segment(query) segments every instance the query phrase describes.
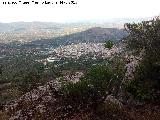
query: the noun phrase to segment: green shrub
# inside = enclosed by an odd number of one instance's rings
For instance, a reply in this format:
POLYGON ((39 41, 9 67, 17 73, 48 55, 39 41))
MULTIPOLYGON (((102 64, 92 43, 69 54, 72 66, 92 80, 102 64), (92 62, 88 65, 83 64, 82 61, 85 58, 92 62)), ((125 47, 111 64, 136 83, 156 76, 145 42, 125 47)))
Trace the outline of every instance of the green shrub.
POLYGON ((106 97, 106 92, 111 92, 109 93, 117 94, 117 90, 119 89, 124 72, 124 67, 120 61, 122 60, 117 61, 117 64, 110 65, 109 63, 106 65, 98 65, 94 66, 91 68, 89 70, 84 76, 79 79, 81 80, 75 83, 70 82, 64 85, 62 85, 63 90, 66 95, 70 97, 67 98, 74 99, 69 101, 77 101, 80 103, 85 101, 85 102, 89 100, 89 101, 93 101, 95 102, 102 99, 106 97), (113 90, 114 87, 116 90, 113 90))
POLYGON ((113 45, 113 41, 109 40, 107 41, 106 41, 104 45, 105 45, 106 48, 111 49, 112 48, 114 44, 113 45))
POLYGON ((126 30, 129 34, 125 39, 125 40, 127 44, 128 48, 134 52, 135 51, 139 53, 140 56, 142 51, 144 51, 142 58, 142 59, 137 67, 135 72, 134 75, 134 79, 133 81, 126 84, 125 86, 126 90, 130 93, 137 99, 141 101, 151 99, 152 97, 152 90, 156 91, 159 89, 157 84, 159 84, 160 72, 160 70, 155 64, 160 61, 160 49, 159 51, 160 45, 160 33, 159 35, 160 29, 160 16, 149 21, 143 21, 140 23, 129 23, 125 24, 125 28, 126 30))
POLYGON ((142 102, 146 101, 147 100, 151 100, 152 98, 152 94, 151 89, 150 89, 146 86, 145 85, 143 81, 138 81, 135 80, 131 81, 127 83, 124 84, 124 87, 126 91, 132 95, 133 95, 134 99, 139 101, 142 102))

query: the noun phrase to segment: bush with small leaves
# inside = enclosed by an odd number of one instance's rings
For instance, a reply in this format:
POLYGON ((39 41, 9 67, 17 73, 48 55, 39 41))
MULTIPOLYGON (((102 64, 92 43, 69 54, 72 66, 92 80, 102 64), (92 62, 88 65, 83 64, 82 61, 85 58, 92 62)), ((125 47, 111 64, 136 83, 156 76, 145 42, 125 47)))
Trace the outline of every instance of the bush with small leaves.
POLYGON ((121 62, 117 62, 117 64, 111 65, 109 63, 106 65, 98 65, 94 66, 91 68, 89 70, 84 76, 79 79, 81 80, 75 83, 70 82, 62 86, 63 91, 71 103, 75 102, 77 104, 86 103, 90 101, 91 102, 95 102, 103 100, 107 95, 112 93, 112 94, 116 95, 119 89, 119 87, 121 84, 122 79, 124 74, 124 67, 121 62), (114 87, 114 91, 113 89, 114 87))
POLYGON ((109 40, 105 42, 105 46, 106 48, 111 49, 112 48, 114 44, 113 45, 113 41, 109 40))

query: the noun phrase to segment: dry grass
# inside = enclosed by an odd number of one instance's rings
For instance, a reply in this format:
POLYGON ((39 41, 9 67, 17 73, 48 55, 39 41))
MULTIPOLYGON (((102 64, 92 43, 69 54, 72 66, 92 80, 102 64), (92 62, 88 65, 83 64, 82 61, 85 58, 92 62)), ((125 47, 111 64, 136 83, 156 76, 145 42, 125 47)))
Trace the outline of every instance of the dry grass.
POLYGON ((8 114, 5 112, 0 111, 0 120, 8 120, 9 118, 8 114))

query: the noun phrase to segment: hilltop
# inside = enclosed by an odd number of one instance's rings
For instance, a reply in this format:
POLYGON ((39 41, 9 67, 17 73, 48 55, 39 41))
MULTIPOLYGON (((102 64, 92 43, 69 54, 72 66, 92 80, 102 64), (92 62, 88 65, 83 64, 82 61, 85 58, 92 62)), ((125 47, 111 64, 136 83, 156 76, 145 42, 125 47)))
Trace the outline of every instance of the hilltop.
POLYGON ((57 47, 60 45, 68 45, 74 43, 72 44, 85 43, 91 43, 89 42, 96 43, 105 42, 107 40, 111 40, 115 42, 117 42, 127 35, 127 34, 123 29, 111 28, 104 28, 98 27, 94 27, 89 29, 88 29, 84 31, 71 34, 58 37, 52 39, 38 40, 30 42, 30 44, 41 46, 41 45, 57 47))

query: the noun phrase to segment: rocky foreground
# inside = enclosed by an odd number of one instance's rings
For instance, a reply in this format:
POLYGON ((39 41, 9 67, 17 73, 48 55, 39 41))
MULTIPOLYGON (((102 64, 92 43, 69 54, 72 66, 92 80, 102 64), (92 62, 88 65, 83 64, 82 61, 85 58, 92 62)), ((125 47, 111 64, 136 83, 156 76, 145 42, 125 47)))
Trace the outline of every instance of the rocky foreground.
MULTIPOLYGON (((159 120, 160 118, 160 103, 159 101, 151 103, 140 104, 131 102, 131 100, 126 101, 127 104, 124 104, 124 101, 121 101, 121 99, 117 99, 112 95, 108 95, 103 102, 103 105, 105 105, 106 113, 100 112, 102 111, 97 112, 97 107, 96 109, 90 104, 80 106, 80 107, 79 111, 73 111, 72 107, 74 106, 65 103, 65 97, 61 91, 61 77, 46 83, 44 86, 40 86, 33 90, 25 94, 19 98, 9 103, 4 106, 4 110, 10 117, 7 118, 10 120, 64 120, 113 120, 111 119, 120 120, 159 120), (107 104, 113 103, 117 106, 115 107, 109 107, 111 106, 107 104)), ((126 64, 126 68, 128 68, 126 74, 127 79, 129 79, 132 75, 135 69, 134 69, 140 59, 140 57, 135 58, 134 56, 129 56, 131 57, 126 56, 126 59, 130 59, 129 60, 128 64, 126 64)), ((82 72, 77 72, 75 75, 69 76, 70 75, 64 76, 64 80, 73 82, 77 82, 79 79, 83 74, 82 72)), ((125 78, 124 81, 125 83, 125 78)))
POLYGON ((118 100, 111 95, 107 96, 107 97, 104 103, 112 102, 119 106, 119 107, 115 109, 108 107, 107 110, 108 110, 105 114, 103 113, 96 113, 93 106, 85 106, 78 111, 72 111, 72 106, 70 105, 65 105, 64 100, 63 94, 59 91, 60 89, 60 84, 56 81, 52 81, 48 82, 47 84, 43 86, 39 86, 38 88, 31 91, 22 96, 18 99, 12 102, 11 102, 4 107, 9 116, 9 120, 63 120, 61 119, 68 120, 111 120, 114 118, 115 120, 119 119, 120 120, 159 120, 160 116, 160 102, 154 103, 152 103, 134 106, 130 106, 124 105, 118 100), (121 112, 118 111, 120 110, 121 112))

